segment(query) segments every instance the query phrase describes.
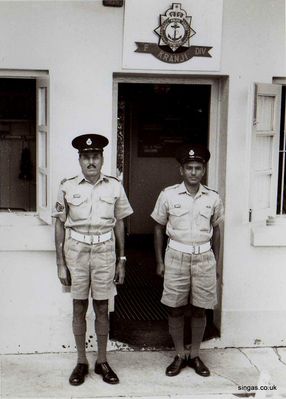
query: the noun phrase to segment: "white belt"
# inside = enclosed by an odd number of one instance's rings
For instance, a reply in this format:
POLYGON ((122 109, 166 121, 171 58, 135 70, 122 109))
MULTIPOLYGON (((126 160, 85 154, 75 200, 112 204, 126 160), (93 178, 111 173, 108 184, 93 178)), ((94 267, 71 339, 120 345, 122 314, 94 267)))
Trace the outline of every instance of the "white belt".
POLYGON ((101 243, 110 240, 112 236, 112 232, 111 231, 107 233, 99 235, 95 235, 83 234, 77 232, 73 230, 71 230, 70 233, 71 237, 76 240, 81 242, 86 243, 91 245, 101 243))
POLYGON ((211 245, 210 242, 205 243, 200 245, 189 245, 178 242, 171 239, 169 239, 169 241, 168 246, 173 249, 178 250, 178 251, 190 254, 195 254, 197 255, 208 251, 211 249, 211 245))

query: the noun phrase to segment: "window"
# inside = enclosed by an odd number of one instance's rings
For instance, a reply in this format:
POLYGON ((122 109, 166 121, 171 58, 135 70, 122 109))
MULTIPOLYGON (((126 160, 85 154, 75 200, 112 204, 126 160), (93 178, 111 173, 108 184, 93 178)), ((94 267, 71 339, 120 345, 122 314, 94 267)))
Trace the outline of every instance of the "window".
POLYGON ((281 105, 281 86, 270 84, 255 84, 255 99, 254 104, 252 136, 251 159, 251 167, 250 212, 250 221, 259 221, 266 220, 269 216, 273 217, 276 213, 277 203, 278 162, 279 152, 280 115, 281 105))
POLYGON ((249 212, 249 221, 253 222, 251 230, 251 242, 253 246, 286 246, 286 236, 285 232, 286 224, 286 197, 285 193, 286 175, 285 168, 286 162, 285 105, 285 79, 275 79, 276 84, 256 84, 255 89, 252 132, 251 153, 250 207, 249 212))
POLYGON ((48 82, 48 76, 39 78, 30 76, 26 77, 13 76, 0 78, 0 171, 1 175, 0 184, 0 212, 37 212, 40 218, 47 223, 51 222, 50 212, 49 177, 49 140, 48 123, 49 119, 48 82))
POLYGON ((50 174, 49 170, 50 164, 49 160, 50 156, 49 131, 48 127, 49 117, 49 101, 48 78, 37 79, 37 121, 36 125, 37 139, 37 208, 40 218, 44 221, 49 224, 51 223, 51 202, 49 186, 50 188, 50 174))
POLYGON ((0 184, 0 207, 1 211, 36 211, 36 149, 36 138, 35 125, 36 111, 35 100, 36 90, 36 81, 33 79, 14 79, 4 78, 0 80, 0 171, 1 175, 0 184))
POLYGON ((277 205, 277 215, 286 215, 286 170, 285 172, 286 164, 286 117, 285 119, 286 107, 285 101, 286 93, 286 85, 282 89, 281 115, 280 137, 279 150, 279 165, 278 182, 277 205))

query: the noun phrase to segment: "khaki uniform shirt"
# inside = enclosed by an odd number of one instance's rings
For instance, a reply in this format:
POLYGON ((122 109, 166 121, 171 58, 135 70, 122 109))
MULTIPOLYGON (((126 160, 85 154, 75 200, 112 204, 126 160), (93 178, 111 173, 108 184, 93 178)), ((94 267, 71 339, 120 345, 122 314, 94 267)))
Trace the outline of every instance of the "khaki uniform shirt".
POLYGON ((115 178, 101 174, 100 178, 94 185, 88 182, 82 174, 69 179, 65 179, 61 182, 58 194, 57 202, 52 216, 57 217, 64 223, 66 228, 71 228, 76 231, 83 234, 94 234, 98 235, 110 232, 113 228, 117 220, 123 219, 133 213, 123 187, 119 181, 115 178))
POLYGON ((201 244, 210 241, 213 233, 213 227, 223 221, 223 205, 218 193, 201 184, 194 198, 189 194, 183 181, 182 183, 165 188, 160 194, 157 201, 151 216, 156 222, 162 225, 166 225, 166 234, 172 239, 181 243, 192 245, 201 244))

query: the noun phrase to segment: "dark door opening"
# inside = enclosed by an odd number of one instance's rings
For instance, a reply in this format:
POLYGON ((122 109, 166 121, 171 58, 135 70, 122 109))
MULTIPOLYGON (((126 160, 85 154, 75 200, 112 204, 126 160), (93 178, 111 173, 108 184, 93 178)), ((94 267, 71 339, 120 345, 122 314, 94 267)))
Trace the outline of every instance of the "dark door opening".
MULTIPOLYGON (((123 177, 123 182, 134 212, 127 224, 126 254, 128 259, 126 266, 126 278, 124 286, 118 288, 118 294, 115 301, 115 311, 111 316, 111 338, 134 346, 159 348, 173 346, 168 333, 167 318, 167 310, 160 302, 162 290, 162 279, 156 275, 156 267, 153 246, 153 232, 154 224, 150 216, 160 191, 165 187, 181 182, 178 165, 174 157, 177 147, 184 142, 200 143, 208 146, 209 138, 209 122, 211 89, 211 85, 179 84, 142 84, 120 83, 118 93, 118 169, 123 177)), ((208 310, 205 340, 219 335, 213 323, 213 312, 208 310)), ((189 323, 186 323, 186 344, 191 341, 189 323)), ((188 310, 185 317, 189 317, 188 310)))
POLYGON ((36 79, 0 78, 0 171, 1 175, 0 184, 0 211, 14 210, 15 211, 36 211, 36 79))

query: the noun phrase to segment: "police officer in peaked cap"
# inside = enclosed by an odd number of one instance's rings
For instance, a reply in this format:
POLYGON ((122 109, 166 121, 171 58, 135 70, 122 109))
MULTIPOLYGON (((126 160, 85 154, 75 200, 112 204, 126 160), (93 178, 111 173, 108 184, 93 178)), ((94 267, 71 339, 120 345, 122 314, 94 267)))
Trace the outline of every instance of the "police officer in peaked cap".
POLYGON ((169 331, 175 347, 176 354, 174 360, 166 369, 166 376, 175 376, 186 366, 191 367, 198 374, 205 377, 209 376, 210 372, 199 356, 199 351, 206 325, 206 309, 213 309, 217 302, 216 284, 217 268, 220 245, 220 227, 223 220, 223 205, 218 193, 201 183, 206 170, 206 165, 210 157, 208 149, 200 145, 187 144, 178 149, 176 158, 180 165, 181 183, 166 188, 160 193, 151 216, 156 221, 154 233, 157 273, 164 278, 164 287, 161 302, 168 307, 168 319, 169 331), (191 303, 191 321, 192 343, 190 352, 184 346, 184 310, 191 303), (163 258, 163 237, 166 231, 168 238, 168 244, 163 258))
POLYGON ((123 284, 125 273, 124 236, 124 228, 123 219, 133 213, 123 187, 117 178, 105 175, 101 171, 103 164, 103 149, 108 145, 108 138, 98 134, 87 134, 76 137, 72 142, 73 147, 78 150, 81 173, 76 176, 65 179, 60 184, 57 201, 53 215, 56 219, 55 234, 58 276, 62 285, 71 287, 71 293, 73 300, 73 316, 72 327, 77 350, 77 363, 69 379, 70 385, 79 385, 83 383, 89 369, 86 353, 86 314, 91 293, 93 308, 96 316, 95 327, 98 348, 97 357, 94 368, 95 373, 100 374, 105 382, 115 384, 119 382, 118 377, 107 362, 106 351, 109 330, 108 305, 113 301, 116 294, 115 283, 123 284), (115 239, 119 255, 116 260, 115 245, 115 239))

